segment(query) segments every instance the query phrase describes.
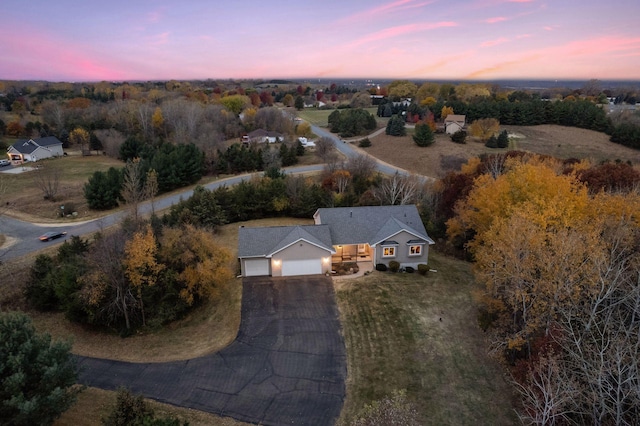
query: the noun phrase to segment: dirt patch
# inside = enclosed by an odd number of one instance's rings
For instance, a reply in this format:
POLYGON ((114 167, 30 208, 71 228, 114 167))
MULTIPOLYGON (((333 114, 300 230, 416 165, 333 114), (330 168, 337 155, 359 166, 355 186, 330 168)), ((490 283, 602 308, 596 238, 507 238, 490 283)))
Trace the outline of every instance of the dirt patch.
POLYGON ((486 153, 498 153, 513 149, 521 150, 554 156, 560 158, 586 158, 596 162, 621 159, 625 161, 629 160, 638 167, 640 163, 640 152, 609 141, 608 135, 590 130, 552 125, 541 125, 537 126, 501 126, 516 137, 510 137, 510 147, 506 149, 492 149, 485 147, 482 142, 469 138, 466 144, 456 144, 446 135, 437 133, 435 143, 428 147, 418 147, 413 141, 411 136, 395 137, 382 134, 370 138, 372 146, 362 150, 373 156, 411 172, 437 178, 452 170, 457 170, 462 163, 473 157, 486 153))

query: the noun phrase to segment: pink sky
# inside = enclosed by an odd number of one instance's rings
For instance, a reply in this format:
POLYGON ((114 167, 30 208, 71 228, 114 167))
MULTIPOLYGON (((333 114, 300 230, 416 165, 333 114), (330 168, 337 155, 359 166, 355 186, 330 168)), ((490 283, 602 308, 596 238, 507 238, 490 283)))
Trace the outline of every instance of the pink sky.
POLYGON ((599 0, 348 0, 264 0, 226 1, 200 0, 140 0, 97 2, 90 0, 1 0, 0 7, 3 23, 0 28, 0 79, 66 81, 197 79, 214 78, 339 78, 478 79, 520 78, 525 79, 615 79, 640 80, 640 0, 618 0, 611 2, 599 0))

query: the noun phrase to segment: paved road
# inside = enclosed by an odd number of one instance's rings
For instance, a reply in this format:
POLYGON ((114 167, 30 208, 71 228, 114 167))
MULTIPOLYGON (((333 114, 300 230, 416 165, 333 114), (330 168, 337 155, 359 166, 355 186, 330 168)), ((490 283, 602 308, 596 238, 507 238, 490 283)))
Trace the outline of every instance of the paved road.
POLYGON ((123 384, 134 392, 159 401, 231 417, 241 421, 269 425, 333 425, 338 417, 345 397, 346 355, 331 278, 322 276, 289 278, 246 278, 243 284, 242 317, 239 333, 235 341, 228 347, 215 354, 185 361, 139 364, 80 357, 80 382, 86 385, 106 389, 116 389, 123 384))

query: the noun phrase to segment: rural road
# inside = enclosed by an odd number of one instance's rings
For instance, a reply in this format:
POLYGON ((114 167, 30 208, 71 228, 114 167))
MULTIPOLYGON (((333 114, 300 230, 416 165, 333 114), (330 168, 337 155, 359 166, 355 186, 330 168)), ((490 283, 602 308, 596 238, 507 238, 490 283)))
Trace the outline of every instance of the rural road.
POLYGON ((347 371, 345 346, 340 329, 339 316, 331 277, 321 276, 302 276, 283 278, 264 277, 244 279, 243 286, 241 325, 236 340, 229 346, 214 354, 189 360, 160 363, 132 363, 92 358, 78 357, 81 372, 79 382, 84 385, 112 390, 124 385, 133 392, 162 402, 234 418, 241 421, 265 425, 334 425, 339 415, 346 395, 345 383, 347 371))

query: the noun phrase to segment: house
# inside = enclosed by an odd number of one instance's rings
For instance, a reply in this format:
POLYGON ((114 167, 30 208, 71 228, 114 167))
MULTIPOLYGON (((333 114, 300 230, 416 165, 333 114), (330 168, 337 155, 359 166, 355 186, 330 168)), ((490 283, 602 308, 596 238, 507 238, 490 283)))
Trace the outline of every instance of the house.
POLYGON ((367 262, 375 264, 381 263, 387 265, 394 260, 400 263, 401 268, 409 266, 416 268, 418 264, 428 264, 429 245, 435 243, 427 234, 416 207, 412 204, 402 206, 376 206, 333 208, 320 208, 314 214, 314 225, 246 228, 242 226, 239 230, 239 243, 238 252, 242 276, 270 275, 275 276, 305 275, 327 273, 340 263, 353 262, 358 263, 367 262))
POLYGON ((448 134, 453 134, 460 130, 464 130, 466 125, 466 115, 459 115, 451 114, 447 115, 444 121, 445 132, 448 134))
POLYGON ((47 158, 62 156, 63 154, 62 142, 53 136, 35 139, 23 140, 18 141, 8 148, 7 152, 12 160, 20 163, 29 161, 34 162, 47 158))
POLYGON ((283 135, 277 132, 273 131, 269 131, 262 129, 258 129, 249 133, 242 138, 243 143, 269 143, 282 142, 284 139, 283 135))

